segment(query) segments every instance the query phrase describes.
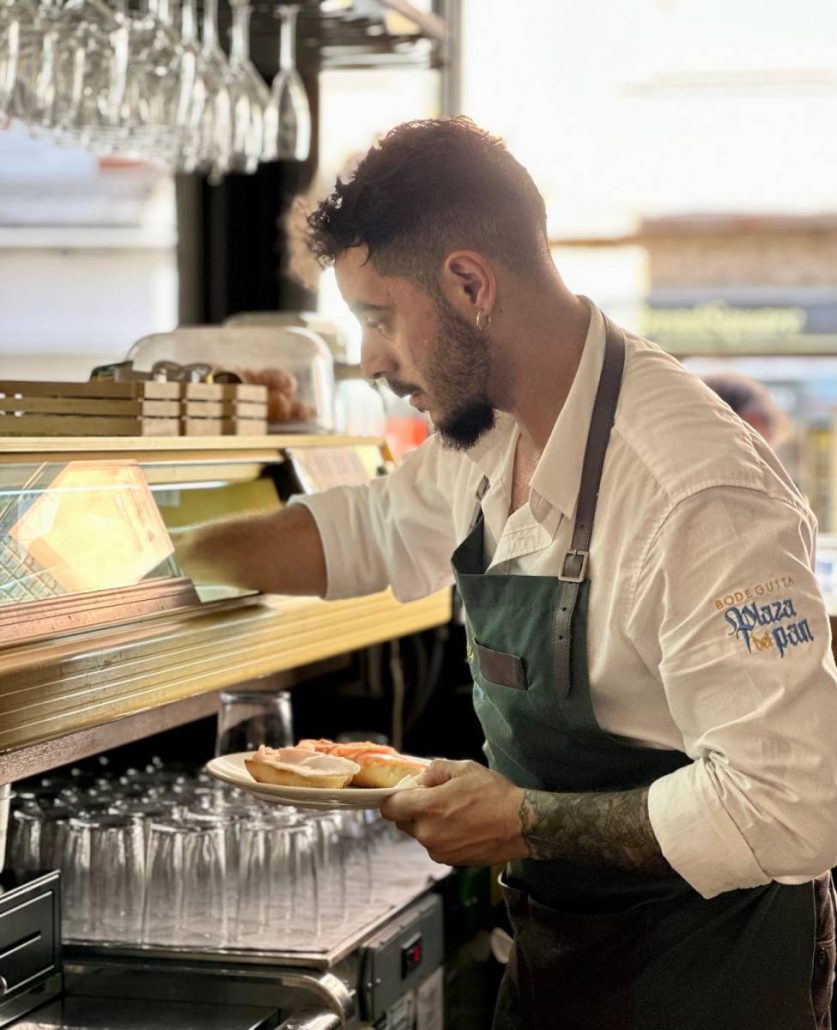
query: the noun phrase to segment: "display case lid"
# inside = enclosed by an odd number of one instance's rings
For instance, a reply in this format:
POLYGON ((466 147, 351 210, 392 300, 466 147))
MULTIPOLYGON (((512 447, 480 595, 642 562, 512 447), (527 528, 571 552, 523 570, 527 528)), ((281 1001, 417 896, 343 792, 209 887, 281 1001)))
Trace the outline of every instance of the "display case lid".
POLYGON ((244 382, 267 386, 268 418, 272 432, 330 432, 333 428, 334 371, 332 354, 324 340, 308 328, 290 325, 234 326, 191 326, 149 335, 135 342, 126 356, 136 370, 151 372, 158 363, 175 362, 183 365, 206 363, 215 369, 239 374, 244 382))
POLYGON ((130 458, 0 464, 0 639, 5 645, 83 626, 106 624, 198 602, 192 583, 183 578, 174 556, 173 544, 140 466, 130 458))

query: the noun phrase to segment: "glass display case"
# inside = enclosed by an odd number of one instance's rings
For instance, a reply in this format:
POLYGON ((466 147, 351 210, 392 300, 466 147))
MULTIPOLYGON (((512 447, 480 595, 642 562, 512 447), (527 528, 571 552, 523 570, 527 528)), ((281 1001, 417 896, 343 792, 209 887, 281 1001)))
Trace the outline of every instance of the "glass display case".
POLYGON ((75 627, 107 624, 196 603, 198 599, 191 582, 183 578, 173 555, 173 545, 141 468, 131 459, 112 460, 74 460, 0 465, 0 638, 3 642, 33 640, 66 627, 69 619, 75 627))
POLYGON ((215 709, 217 690, 278 673, 305 678, 302 667, 338 658, 352 651, 447 623, 452 609, 449 590, 404 605, 388 592, 330 603, 315 597, 269 596, 218 583, 196 588, 178 567, 172 542, 178 530, 211 520, 246 513, 278 511, 291 495, 374 478, 389 471, 391 457, 380 440, 301 434, 282 436, 198 438, 8 439, 0 456, 0 783, 16 780, 64 761, 202 717, 215 709))

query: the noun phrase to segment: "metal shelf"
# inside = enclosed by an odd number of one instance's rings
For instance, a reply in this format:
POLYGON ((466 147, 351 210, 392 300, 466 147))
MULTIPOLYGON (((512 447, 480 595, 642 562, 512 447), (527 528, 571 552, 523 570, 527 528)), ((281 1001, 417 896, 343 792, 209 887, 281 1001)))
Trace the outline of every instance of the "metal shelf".
MULTIPOLYGON (((449 38, 446 17, 451 0, 440 4, 442 15, 416 12, 415 21, 405 15, 411 5, 395 0, 390 5, 383 0, 356 0, 346 6, 325 0, 306 0, 301 6, 298 24, 298 58, 302 70, 314 66, 322 70, 386 67, 437 68, 447 64, 449 38), (397 18, 398 27, 404 26, 404 31, 391 31, 392 18, 397 18)), ((275 13, 278 3, 256 0, 253 6, 251 25, 251 58, 262 74, 270 78, 276 73, 279 38, 279 23, 275 13)), ((220 40, 225 43, 231 19, 229 11, 222 7, 219 16, 220 40)))

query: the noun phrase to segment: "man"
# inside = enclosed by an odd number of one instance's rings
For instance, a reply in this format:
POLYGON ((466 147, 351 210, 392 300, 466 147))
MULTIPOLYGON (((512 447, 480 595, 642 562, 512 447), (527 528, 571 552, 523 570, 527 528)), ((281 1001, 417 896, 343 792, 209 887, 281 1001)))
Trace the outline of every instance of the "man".
POLYGON ((208 527, 183 543, 185 569, 276 592, 342 597, 392 588, 405 601, 457 582, 465 607, 475 707, 485 732, 488 769, 472 762, 434 762, 419 788, 389 798, 382 811, 444 863, 505 864, 504 891, 516 941, 498 1001, 495 1026, 576 1030, 811 1030, 829 1025, 834 927, 828 872, 837 857, 837 694, 827 618, 812 570, 815 520, 776 459, 702 384, 650 343, 626 334, 564 285, 549 256, 543 202, 528 174, 497 141, 463 118, 405 124, 388 134, 310 218, 312 248, 322 262, 334 264, 340 290, 364 328, 362 368, 429 413, 438 431, 390 476, 363 487, 337 488, 276 514, 208 527))

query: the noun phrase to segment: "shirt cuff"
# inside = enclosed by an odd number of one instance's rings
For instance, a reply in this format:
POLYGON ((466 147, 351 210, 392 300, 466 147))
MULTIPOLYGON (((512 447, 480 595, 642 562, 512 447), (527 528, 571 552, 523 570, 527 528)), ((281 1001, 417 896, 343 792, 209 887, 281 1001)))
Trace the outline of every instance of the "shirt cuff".
POLYGON ((700 894, 708 899, 726 891, 763 885, 771 879, 758 864, 751 849, 720 800, 712 782, 712 776, 706 760, 699 760, 651 783, 648 797, 648 808, 651 825, 666 861, 700 894))
POLYGON ((288 501, 288 505, 301 504, 308 509, 314 520, 320 535, 326 565, 326 592, 322 597, 326 600, 340 600, 379 592, 387 587, 385 571, 378 568, 380 558, 366 542, 359 526, 353 524, 353 510, 341 492, 347 488, 337 487, 318 495, 295 495, 288 501), (347 541, 351 541, 351 557, 346 554, 347 541))
POLYGON ((287 504, 292 505, 299 504, 307 508, 312 516, 319 532, 324 553, 326 569, 326 591, 322 598, 332 600, 344 598, 346 594, 340 592, 339 576, 336 571, 340 566, 333 551, 338 538, 333 526, 329 525, 330 521, 328 507, 319 503, 317 496, 298 495, 291 497, 287 504))

